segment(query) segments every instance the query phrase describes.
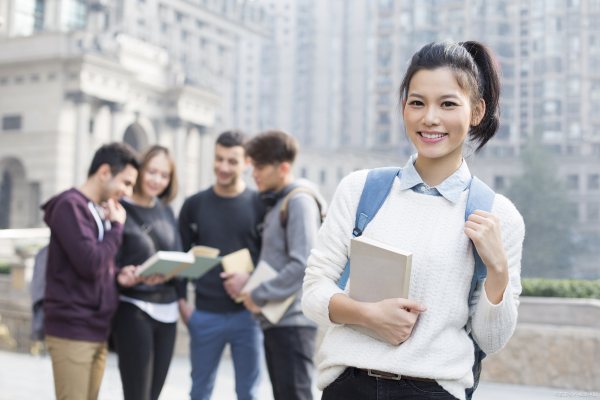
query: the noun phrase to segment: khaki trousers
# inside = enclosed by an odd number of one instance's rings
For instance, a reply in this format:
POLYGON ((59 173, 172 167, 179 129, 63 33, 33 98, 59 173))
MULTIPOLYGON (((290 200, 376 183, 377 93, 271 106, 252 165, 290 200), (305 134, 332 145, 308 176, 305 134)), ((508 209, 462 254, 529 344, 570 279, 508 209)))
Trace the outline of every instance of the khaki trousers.
POLYGON ((51 356, 55 390, 57 400, 94 400, 98 398, 99 391, 105 368, 107 353, 107 342, 94 342, 66 339, 50 336, 46 336, 45 340, 48 351, 51 356))

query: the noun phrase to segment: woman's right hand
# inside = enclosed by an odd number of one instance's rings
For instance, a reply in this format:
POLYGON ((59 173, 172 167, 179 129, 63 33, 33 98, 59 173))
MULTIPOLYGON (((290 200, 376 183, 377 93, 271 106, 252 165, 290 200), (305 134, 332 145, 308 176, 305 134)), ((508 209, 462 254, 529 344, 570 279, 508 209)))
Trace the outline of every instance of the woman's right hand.
POLYGON ((373 303, 362 303, 365 307, 365 318, 363 325, 376 333, 387 342, 393 345, 399 345, 409 338, 420 313, 427 311, 424 306, 413 301, 401 298, 392 298, 373 303))
POLYGON ((426 307, 411 300, 400 298, 396 298, 388 299, 377 302, 363 302, 352 299, 344 293, 338 293, 331 297, 329 305, 329 315, 332 322, 340 324, 351 324, 363 326, 373 331, 389 343, 397 346, 407 340, 410 336, 419 314, 426 311, 426 307))

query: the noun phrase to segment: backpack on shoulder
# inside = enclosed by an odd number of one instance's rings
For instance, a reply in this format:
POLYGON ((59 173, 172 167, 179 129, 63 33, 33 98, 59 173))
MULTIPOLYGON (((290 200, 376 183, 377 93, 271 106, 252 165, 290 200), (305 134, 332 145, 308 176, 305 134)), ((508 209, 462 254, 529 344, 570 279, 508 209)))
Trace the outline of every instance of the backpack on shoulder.
POLYGON ((298 186, 285 195, 283 198, 280 210, 279 217, 281 226, 284 228, 286 227, 287 223, 289 204, 290 199, 297 193, 306 193, 313 197, 317 205, 319 211, 320 219, 321 224, 325 218, 325 211, 323 201, 317 193, 312 189, 308 187, 302 186, 298 186))
MULTIPOLYGON (((396 176, 401 176, 401 169, 396 167, 388 167, 369 170, 356 213, 354 228, 352 232, 353 237, 361 236, 369 222, 374 218, 390 192, 396 176)), ((465 222, 475 210, 491 211, 496 193, 483 182, 474 176, 470 183, 465 215, 465 222)), ((467 300, 470 312, 477 303, 478 297, 474 296, 477 285, 484 280, 487 274, 487 270, 474 245, 472 247, 475 261, 474 272, 471 282, 469 295, 467 300)), ((478 384, 481 372, 481 363, 486 355, 480 348, 471 335, 470 318, 465 328, 474 345, 474 364, 472 369, 474 378, 474 383, 473 387, 466 389, 466 399, 470 400, 478 384)), ((338 283, 339 288, 344 289, 348 281, 350 270, 350 260, 348 260, 338 283)))
POLYGON ((46 277, 48 245, 46 245, 39 250, 36 255, 34 260, 33 273, 30 285, 30 289, 32 309, 32 315, 30 336, 33 341, 44 341, 44 318, 43 305, 46 277))

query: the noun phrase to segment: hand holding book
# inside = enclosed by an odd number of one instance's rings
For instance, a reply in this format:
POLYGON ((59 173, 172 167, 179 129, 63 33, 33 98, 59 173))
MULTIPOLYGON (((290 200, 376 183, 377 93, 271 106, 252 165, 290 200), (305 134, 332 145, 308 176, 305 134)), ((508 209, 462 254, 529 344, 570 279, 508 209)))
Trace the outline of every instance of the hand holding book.
POLYGON ((349 297, 359 303, 362 311, 361 323, 353 326, 357 331, 394 345, 398 345, 406 340, 410 335, 420 312, 426 311, 424 307, 408 299, 409 295, 412 263, 412 254, 403 250, 367 237, 362 236, 351 240, 350 258, 351 259, 349 297))

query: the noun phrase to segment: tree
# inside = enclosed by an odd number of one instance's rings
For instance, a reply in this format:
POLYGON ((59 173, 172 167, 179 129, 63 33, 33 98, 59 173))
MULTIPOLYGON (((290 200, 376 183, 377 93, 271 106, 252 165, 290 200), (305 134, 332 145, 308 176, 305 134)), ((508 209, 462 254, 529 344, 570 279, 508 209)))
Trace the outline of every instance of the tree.
POLYGON ((522 175, 513 179, 507 192, 508 197, 512 200, 523 216, 525 223, 525 236, 522 265, 522 276, 528 277, 564 278, 572 275, 572 261, 577 252, 574 233, 572 228, 574 223, 574 206, 568 201, 565 188, 557 173, 556 165, 551 156, 538 145, 529 145, 521 154, 522 175))

